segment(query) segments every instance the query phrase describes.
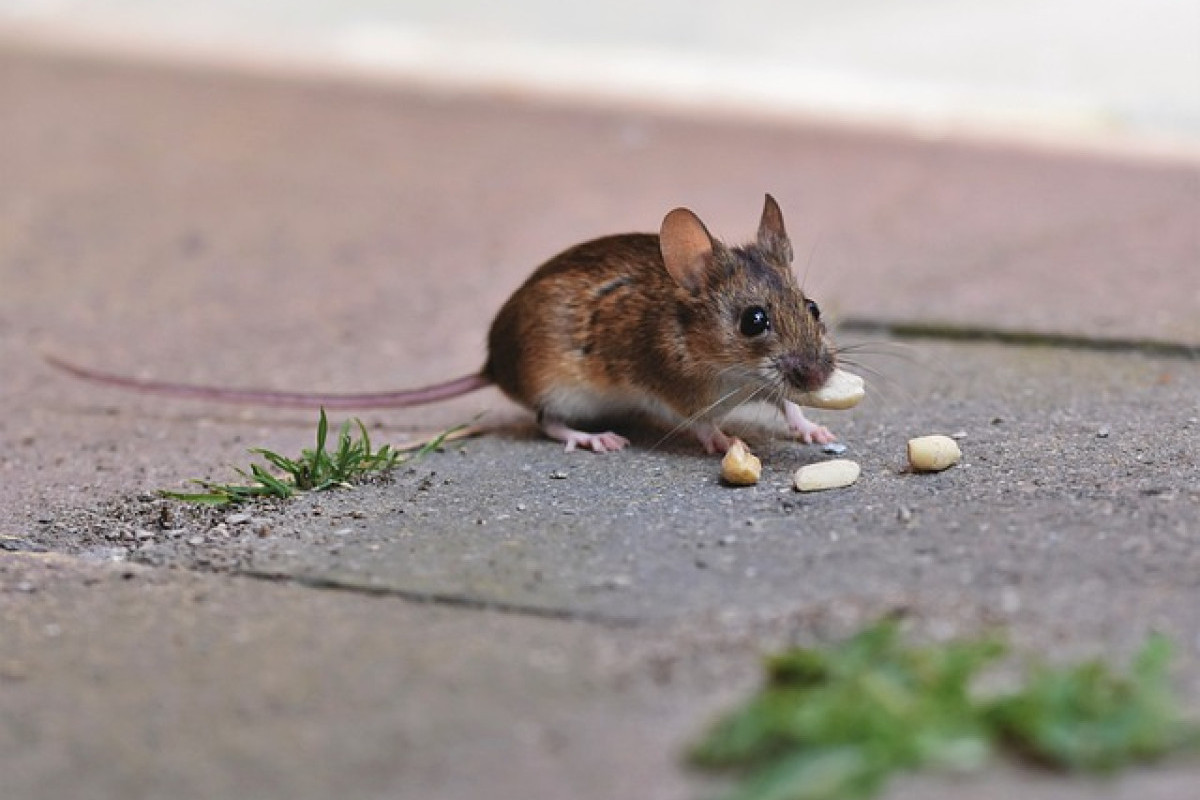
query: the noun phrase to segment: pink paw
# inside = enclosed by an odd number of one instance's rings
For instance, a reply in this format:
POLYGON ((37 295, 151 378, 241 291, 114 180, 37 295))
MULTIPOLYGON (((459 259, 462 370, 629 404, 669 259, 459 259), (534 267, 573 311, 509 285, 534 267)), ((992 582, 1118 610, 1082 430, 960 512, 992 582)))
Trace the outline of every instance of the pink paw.
POLYGON ((579 448, 589 449, 595 453, 614 452, 619 451, 629 444, 628 439, 611 431, 600 433, 588 433, 573 431, 567 437, 565 441, 565 450, 569 452, 579 448))
POLYGON ((725 454, 731 445, 739 439, 727 435, 718 428, 713 422, 698 422, 692 428, 693 432, 708 454, 725 454))
POLYGON ((626 438, 611 431, 600 433, 588 433, 574 429, 560 421, 552 419, 544 419, 541 424, 541 428, 546 435, 553 439, 564 442, 566 451, 570 452, 578 448, 589 449, 593 452, 598 453, 619 451, 629 443, 626 438))
POLYGON ((836 437, 830 430, 823 426, 812 422, 806 418, 799 406, 789 401, 784 401, 783 409, 790 431, 802 442, 808 444, 828 444, 836 441, 836 437))
POLYGON ((828 444, 836 441, 836 436, 827 428, 823 426, 810 423, 811 427, 800 430, 793 429, 793 432, 801 442, 808 444, 828 444))

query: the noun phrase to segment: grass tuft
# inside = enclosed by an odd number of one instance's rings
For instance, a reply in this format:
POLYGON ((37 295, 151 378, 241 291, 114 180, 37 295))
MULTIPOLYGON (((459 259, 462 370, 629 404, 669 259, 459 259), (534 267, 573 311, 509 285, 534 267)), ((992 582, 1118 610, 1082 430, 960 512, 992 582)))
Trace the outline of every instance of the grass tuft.
POLYGON ((1170 649, 1163 637, 1151 637, 1126 675, 1096 661, 1063 668, 1035 667, 1016 691, 981 699, 973 689, 983 671, 1006 653, 1002 642, 988 638, 919 647, 903 644, 894 621, 883 621, 836 645, 824 648, 795 648, 767 660, 765 686, 741 707, 722 717, 688 754, 693 766, 733 776, 736 785, 722 800, 839 800, 875 796, 893 772, 929 766, 962 771, 978 768, 1000 751, 1063 771, 1107 771, 1199 745, 1196 725, 1182 721, 1168 689, 1166 672, 1170 649))
POLYGON ((457 426, 443 432, 410 453, 385 445, 374 449, 365 426, 358 418, 342 422, 333 451, 327 450, 329 427, 325 410, 321 409, 317 429, 315 449, 303 449, 298 459, 289 458, 263 448, 255 448, 248 451, 265 459, 279 474, 275 474, 261 464, 251 464, 248 469, 233 468, 247 482, 236 484, 225 484, 197 479, 192 482, 204 488, 202 492, 160 491, 161 496, 186 502, 217 506, 229 506, 260 498, 286 499, 301 491, 322 491, 337 487, 349 487, 372 475, 383 474, 400 464, 418 459, 441 446, 448 437, 467 426, 457 426))

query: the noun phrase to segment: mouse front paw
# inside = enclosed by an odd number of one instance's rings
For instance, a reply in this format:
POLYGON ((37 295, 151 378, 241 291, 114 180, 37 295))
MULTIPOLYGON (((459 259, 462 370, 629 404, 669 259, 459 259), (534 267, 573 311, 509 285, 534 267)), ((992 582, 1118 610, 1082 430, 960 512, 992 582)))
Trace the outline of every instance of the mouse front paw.
POLYGON ((827 427, 811 423, 809 427, 799 430, 793 429, 793 432, 798 440, 806 444, 829 444, 835 442, 837 438, 827 427))
POLYGON ((809 421, 799 406, 789 401, 784 401, 784 411, 789 429, 798 440, 806 444, 828 444, 836 441, 836 436, 826 427, 809 421))
POLYGON ((720 430, 715 423, 708 421, 700 421, 692 424, 692 431, 705 450, 709 454, 725 454, 733 443, 739 441, 736 437, 729 436, 720 430))

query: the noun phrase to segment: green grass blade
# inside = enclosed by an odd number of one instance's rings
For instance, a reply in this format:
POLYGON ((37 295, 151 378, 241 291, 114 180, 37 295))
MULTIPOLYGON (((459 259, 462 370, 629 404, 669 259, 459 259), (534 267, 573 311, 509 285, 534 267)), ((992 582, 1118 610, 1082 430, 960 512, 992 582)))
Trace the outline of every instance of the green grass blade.
POLYGON ((304 449, 296 460, 263 448, 250 449, 251 453, 260 457, 284 476, 276 476, 261 465, 251 464, 248 469, 233 467, 234 471, 246 481, 245 485, 196 482, 205 488, 205 492, 161 492, 163 496, 188 502, 221 505, 235 504, 256 497, 289 498, 299 491, 323 490, 339 487, 348 487, 365 477, 392 469, 398 464, 417 459, 440 447, 448 436, 466 426, 460 425, 443 432, 407 458, 400 452, 385 444, 375 451, 366 427, 358 418, 344 421, 339 427, 335 449, 332 453, 328 451, 329 423, 323 407, 318 420, 315 450, 304 449))
POLYGON ((324 452, 325 448, 328 430, 328 422, 325 409, 321 406, 318 424, 316 442, 316 453, 324 452))
POLYGON ((157 493, 165 498, 201 505, 219 506, 226 506, 235 503, 235 498, 228 493, 220 492, 189 493, 161 490, 157 493))

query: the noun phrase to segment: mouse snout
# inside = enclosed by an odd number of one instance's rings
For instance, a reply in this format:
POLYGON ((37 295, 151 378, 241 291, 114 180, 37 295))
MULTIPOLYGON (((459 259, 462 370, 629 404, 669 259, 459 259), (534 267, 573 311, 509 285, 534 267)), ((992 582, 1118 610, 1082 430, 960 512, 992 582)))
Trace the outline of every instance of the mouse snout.
POLYGON ((802 392, 811 392, 820 389, 828 380, 834 369, 832 358, 826 352, 816 356, 805 354, 793 353, 781 356, 777 361, 777 366, 786 383, 802 392))

